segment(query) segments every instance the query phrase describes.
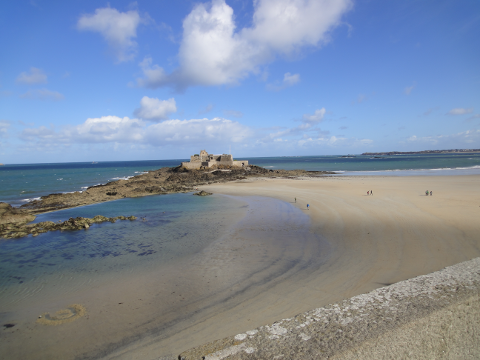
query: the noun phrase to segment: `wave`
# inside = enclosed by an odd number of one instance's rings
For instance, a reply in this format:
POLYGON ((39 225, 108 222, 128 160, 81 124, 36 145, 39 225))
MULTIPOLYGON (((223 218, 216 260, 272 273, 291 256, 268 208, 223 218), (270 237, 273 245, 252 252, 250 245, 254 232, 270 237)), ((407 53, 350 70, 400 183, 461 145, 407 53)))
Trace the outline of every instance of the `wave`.
POLYGON ((111 179, 113 180, 130 180, 128 179, 135 177, 133 176, 127 176, 123 177, 115 177, 111 179))
POLYGON ((38 197, 34 197, 36 198, 32 198, 22 199, 19 201, 23 202, 31 202, 36 200, 40 200, 42 198, 38 197))

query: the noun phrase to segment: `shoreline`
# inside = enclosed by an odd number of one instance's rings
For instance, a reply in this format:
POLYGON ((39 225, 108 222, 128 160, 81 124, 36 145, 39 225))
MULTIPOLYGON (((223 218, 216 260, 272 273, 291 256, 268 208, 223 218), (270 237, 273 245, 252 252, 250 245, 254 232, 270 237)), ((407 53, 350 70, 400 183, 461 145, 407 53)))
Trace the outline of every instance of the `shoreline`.
MULTIPOLYGON (((421 177, 326 177, 288 182, 282 179, 271 179, 248 181, 233 185, 227 184, 212 185, 204 187, 207 191, 237 195, 244 193, 261 194, 287 201, 297 198, 297 206, 312 217, 312 232, 321 234, 334 245, 332 257, 323 267, 323 271, 302 280, 302 287, 290 296, 283 294, 295 305, 296 312, 291 309, 271 318, 271 322, 364 293, 435 271, 480 256, 480 225, 476 220, 480 211, 477 202, 479 193, 478 184, 480 176, 469 176, 421 177), (300 299, 311 299, 310 307, 298 303, 300 299), (425 197, 424 190, 433 189, 433 196, 425 197), (374 196, 366 196, 366 190, 374 190, 374 196), (308 202, 311 210, 305 209, 308 202)), ((256 327, 243 327, 237 334, 256 327)))
MULTIPOLYGON (((288 212, 283 216, 283 210, 271 211, 267 201, 261 202, 247 224, 238 223, 236 228, 246 236, 228 236, 228 246, 217 242, 213 257, 180 264, 186 268, 196 269, 200 266, 210 273, 230 271, 229 280, 241 275, 253 281, 237 288, 232 280, 225 289, 234 291, 235 296, 227 296, 203 318, 196 313, 197 305, 183 308, 197 315, 185 318, 174 337, 163 338, 154 331, 138 339, 126 337, 123 342, 104 342, 101 347, 104 351, 91 356, 84 352, 85 358, 129 359, 133 356, 144 358, 176 358, 182 351, 229 335, 233 336, 269 323, 333 303, 452 265, 480 255, 480 225, 477 220, 480 209, 478 202, 480 176, 441 177, 298 177, 294 179, 257 177, 229 182, 199 186, 199 190, 238 198, 259 197, 281 201, 310 218, 310 224, 301 226, 298 231, 288 227, 288 212), (247 273, 252 266, 258 266, 269 253, 261 252, 262 244, 271 249, 271 264, 279 260, 296 270, 286 276, 277 271, 263 277, 269 285, 255 284, 255 278, 247 273), (275 227, 262 225, 271 215, 279 213, 275 227), (299 238, 304 247, 293 246, 300 232, 313 238, 299 238), (257 231, 259 235, 255 240, 249 235, 249 230, 257 231), (433 189, 433 196, 424 196, 425 189, 433 189), (284 239, 280 246, 274 240, 279 237, 284 239), (370 190, 374 191, 373 197, 365 194, 370 190), (328 257, 321 259, 326 250, 328 257), (305 209, 308 202, 311 210, 305 209)), ((194 277, 197 296, 207 296, 210 286, 194 277)), ((99 321, 101 317, 99 312, 88 315, 92 320, 99 321)), ((86 319, 82 318, 71 324, 84 326, 86 319)), ((183 270, 179 279, 192 281, 183 270)), ((142 286, 130 280, 129 285, 142 286)), ((155 298, 160 302, 166 294, 155 298)), ((132 316, 129 312, 120 316, 132 316)), ((75 327, 65 328, 74 331, 75 327)))

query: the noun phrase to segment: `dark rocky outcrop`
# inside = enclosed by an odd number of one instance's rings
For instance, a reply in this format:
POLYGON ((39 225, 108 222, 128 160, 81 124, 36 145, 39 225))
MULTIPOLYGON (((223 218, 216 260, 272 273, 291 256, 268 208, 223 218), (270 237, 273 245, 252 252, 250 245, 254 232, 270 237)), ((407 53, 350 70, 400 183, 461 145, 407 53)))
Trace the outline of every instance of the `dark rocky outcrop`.
POLYGON ((65 231, 70 231, 88 229, 93 223, 100 223, 108 221, 113 223, 118 220, 136 220, 135 216, 124 217, 126 216, 120 216, 108 218, 104 216, 98 215, 93 218, 86 218, 80 217, 74 218, 61 222, 55 223, 51 221, 47 221, 33 224, 27 224, 23 222, 7 223, 0 224, 0 236, 7 239, 24 237, 30 235, 36 236, 41 233, 45 233, 49 231, 54 231, 58 230, 65 231))

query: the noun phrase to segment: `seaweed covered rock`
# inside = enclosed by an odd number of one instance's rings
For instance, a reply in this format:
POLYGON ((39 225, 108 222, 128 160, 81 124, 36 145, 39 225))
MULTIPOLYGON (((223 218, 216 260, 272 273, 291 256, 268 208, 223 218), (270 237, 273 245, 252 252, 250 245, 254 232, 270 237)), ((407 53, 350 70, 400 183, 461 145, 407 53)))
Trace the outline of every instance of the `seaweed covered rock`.
POLYGON ((136 220, 136 217, 132 215, 128 217, 123 216, 111 217, 110 218, 100 215, 98 215, 93 218, 85 218, 81 217, 71 218, 65 221, 59 221, 57 224, 51 221, 47 221, 34 224, 18 223, 8 223, 0 224, 0 236, 7 239, 24 237, 30 235, 37 236, 41 233, 58 230, 63 231, 88 230, 92 224, 106 222, 108 221, 113 223, 117 220, 136 220))

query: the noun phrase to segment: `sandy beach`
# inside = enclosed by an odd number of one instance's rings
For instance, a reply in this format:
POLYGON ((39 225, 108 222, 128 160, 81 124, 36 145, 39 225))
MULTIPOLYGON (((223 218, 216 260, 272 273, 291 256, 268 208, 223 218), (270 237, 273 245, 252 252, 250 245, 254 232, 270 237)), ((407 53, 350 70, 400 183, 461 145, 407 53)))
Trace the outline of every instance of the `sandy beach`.
MULTIPOLYGON (((33 335, 38 336, 38 342, 46 341, 56 354, 70 342, 76 345, 68 358, 83 354, 81 358, 134 359, 175 358, 181 352, 207 342, 247 331, 265 324, 420 275, 427 274, 457 263, 480 256, 480 224, 478 220, 480 202, 479 175, 468 176, 378 177, 340 177, 251 179, 230 183, 208 185, 200 188, 218 195, 234 197, 239 202, 238 221, 229 232, 198 254, 178 264, 170 264, 147 274, 124 274, 121 282, 97 284, 86 292, 80 289, 67 300, 84 304, 88 315, 68 324, 47 328, 32 324, 29 331, 18 334, 4 330, 3 339, 16 342, 33 335), (59 333, 65 344, 59 345, 54 335, 59 333), (427 189, 433 192, 432 196, 424 196, 427 189), (130 322, 128 330, 119 328, 130 322), (70 336, 77 336, 76 342, 71 341, 70 336), (118 307, 119 302, 129 306, 118 307)), ((68 306, 56 298, 55 307, 68 306)))
MULTIPOLYGON (((216 184, 203 187, 207 191, 236 196, 255 196, 272 197, 290 203, 311 217, 310 231, 329 244, 326 261, 305 269, 285 279, 277 279, 256 294, 224 312, 218 312, 172 338, 139 346, 134 352, 119 353, 109 358, 126 358, 138 354, 138 358, 152 358, 167 349, 172 353, 182 345, 184 350, 205 342, 242 332, 290 316, 423 274, 427 274, 480 255, 480 225, 477 220, 480 209, 479 176, 453 176, 437 177, 426 176, 422 177, 325 177, 310 179, 265 179, 225 184, 216 184), (432 196, 424 196, 427 189, 432 191, 432 196), (367 192, 372 190, 374 195, 367 196, 367 192)), ((269 211, 266 205, 264 211, 269 211)))

